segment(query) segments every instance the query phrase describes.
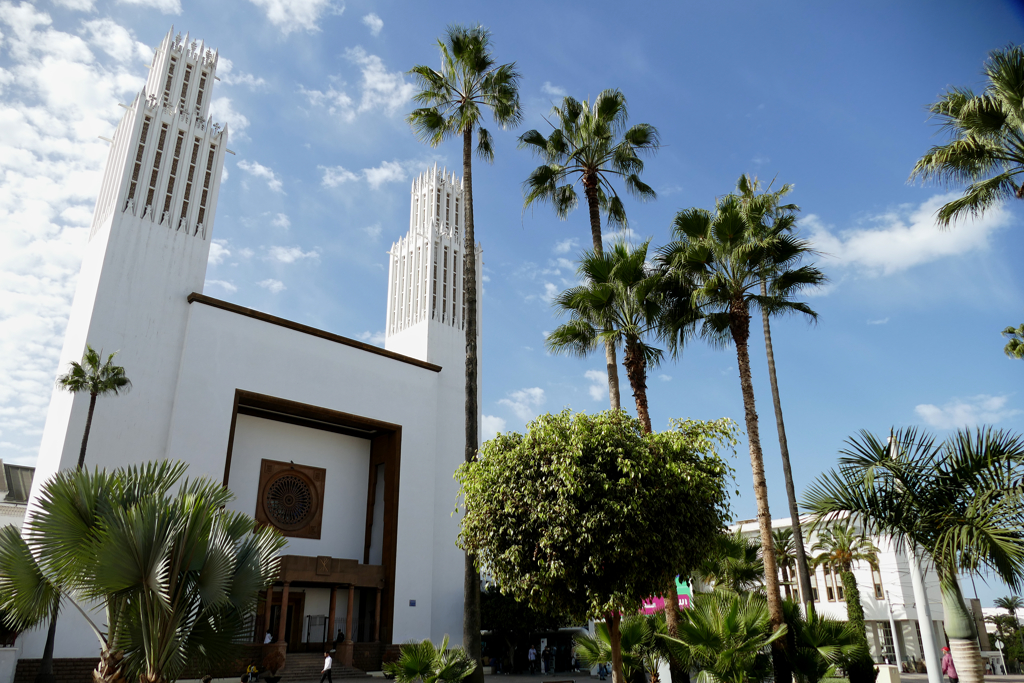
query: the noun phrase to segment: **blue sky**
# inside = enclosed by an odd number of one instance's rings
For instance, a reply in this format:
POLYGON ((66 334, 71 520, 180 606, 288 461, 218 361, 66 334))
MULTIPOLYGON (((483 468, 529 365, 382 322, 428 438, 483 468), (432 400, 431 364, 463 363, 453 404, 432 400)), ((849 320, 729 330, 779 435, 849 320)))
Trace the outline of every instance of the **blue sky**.
MULTIPOLYGON (((214 97, 214 116, 231 125, 232 141, 217 214, 206 294, 379 344, 384 325, 388 247, 408 229, 408 186, 427 165, 458 165, 462 154, 454 142, 432 150, 417 141, 404 122, 414 86, 404 72, 417 63, 437 64, 435 41, 449 22, 482 23, 493 31, 497 59, 519 63, 526 120, 517 132, 495 132, 497 161, 475 166, 476 224, 484 252, 482 403, 487 428, 521 429, 535 414, 564 408, 592 411, 605 407, 606 393, 593 378, 602 361, 552 357, 544 352, 544 333, 556 324, 549 296, 575 281, 573 261, 590 234, 582 212, 560 222, 545 208, 523 213, 521 183, 538 162, 515 145, 523 131, 547 126, 542 116, 566 93, 582 99, 614 86, 628 97, 631 121, 657 125, 664 144, 643 175, 660 195, 653 204, 626 204, 633 236, 664 244, 674 212, 692 206, 710 207, 745 172, 796 185, 791 199, 802 207, 801 231, 825 254, 818 260, 832 284, 807 299, 821 315, 816 326, 794 318, 774 326, 776 356, 798 492, 832 464, 844 440, 859 430, 920 425, 942 436, 954 427, 987 423, 1024 430, 1023 364, 1004 357, 999 329, 1024 321, 1022 202, 942 233, 932 218, 947 189, 906 184, 914 161, 939 139, 925 109, 949 85, 979 87, 986 53, 1024 36, 1024 6, 1011 2, 715 3, 408 3, 348 0, 63 0, 36 4, 0 2, 0 457, 9 462, 33 463, 107 146, 97 136, 110 136, 121 110, 143 83, 152 49, 172 24, 220 50, 222 63, 214 97)), ((650 375, 650 407, 656 429, 673 417, 743 417, 734 350, 714 351, 695 345, 650 375)), ((758 319, 751 350, 773 513, 787 515, 758 319)), ((745 443, 737 455, 737 517, 755 513, 745 443)))

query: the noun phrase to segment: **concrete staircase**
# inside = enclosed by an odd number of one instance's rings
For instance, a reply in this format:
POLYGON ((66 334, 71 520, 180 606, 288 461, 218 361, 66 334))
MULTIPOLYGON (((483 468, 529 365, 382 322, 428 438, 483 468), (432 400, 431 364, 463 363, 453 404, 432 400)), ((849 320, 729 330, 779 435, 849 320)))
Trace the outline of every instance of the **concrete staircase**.
MULTIPOLYGON (((323 653, 287 653, 285 665, 277 674, 282 677, 282 683, 290 683, 300 681, 319 681, 324 662, 323 653)), ((355 668, 342 665, 339 657, 333 656, 332 680, 352 678, 362 678, 368 676, 365 672, 355 668)))

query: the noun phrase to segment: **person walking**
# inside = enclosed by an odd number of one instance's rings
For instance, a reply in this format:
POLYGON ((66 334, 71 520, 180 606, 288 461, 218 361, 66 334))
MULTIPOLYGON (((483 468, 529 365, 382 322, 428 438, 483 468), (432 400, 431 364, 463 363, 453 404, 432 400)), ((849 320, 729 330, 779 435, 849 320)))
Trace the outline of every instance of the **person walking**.
POLYGON ((537 652, 535 646, 531 644, 530 648, 528 652, 528 661, 529 671, 530 675, 534 675, 536 670, 537 652))
POLYGON ((332 678, 332 672, 331 672, 333 660, 329 653, 325 651, 324 654, 324 667, 321 673, 320 683, 324 683, 325 679, 329 683, 333 683, 332 678))
POLYGON ((951 683, 958 683, 958 674, 953 661, 949 647, 942 647, 943 657, 941 661, 941 670, 943 674, 947 675, 951 683))

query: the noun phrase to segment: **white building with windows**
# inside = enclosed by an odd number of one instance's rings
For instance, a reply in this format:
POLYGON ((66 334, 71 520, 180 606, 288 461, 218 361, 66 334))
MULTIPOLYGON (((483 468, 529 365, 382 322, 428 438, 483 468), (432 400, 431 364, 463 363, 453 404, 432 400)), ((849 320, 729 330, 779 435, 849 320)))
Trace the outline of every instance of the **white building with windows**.
MULTIPOLYGON (((912 559, 905 553, 897 551, 890 538, 870 535, 871 542, 879 549, 877 568, 873 568, 866 562, 854 563, 853 569, 864 610, 869 645, 874 662, 906 664, 911 671, 917 662, 924 661, 924 642, 912 577, 912 559)), ((847 618, 846 601, 838 568, 819 566, 811 572, 811 589, 815 608, 819 614, 842 620, 847 618)), ((943 611, 938 580, 933 568, 922 562, 922 577, 932 623, 933 641, 939 649, 947 644, 943 624, 943 611)), ((733 526, 732 531, 739 529, 745 536, 760 539, 757 520, 744 520, 733 526)), ((811 550, 817 540, 817 534, 808 530, 809 520, 804 518, 804 539, 809 559, 814 556, 811 550)), ((979 632, 985 632, 980 601, 968 599, 968 605, 973 611, 979 624, 979 632)), ((791 575, 791 580, 783 586, 784 597, 799 597, 796 577, 791 575)), ((772 520, 772 529, 785 529, 793 527, 791 518, 772 520)), ((991 650, 986 637, 982 636, 981 650, 991 650)))
MULTIPOLYGON (((266 633, 293 658, 338 639, 338 664, 378 670, 382 654, 390 644, 449 635, 458 643, 462 633, 463 553, 456 546, 459 519, 450 513, 458 490, 452 473, 463 460, 465 395, 464 202, 461 180, 435 167, 413 181, 409 232, 392 247, 384 349, 216 299, 202 294, 229 132, 208 116, 219 53, 171 31, 157 47, 145 89, 128 106, 114 133, 60 359, 60 369, 81 358, 87 344, 116 356, 133 382, 133 391, 99 406, 92 425, 86 465, 113 468, 163 457, 187 462, 189 477, 206 476, 222 482, 236 495, 233 507, 281 530, 288 540, 279 581, 261 600, 253 621, 252 642, 262 644, 266 633)), ((31 496, 55 472, 75 466, 88 406, 88 396, 53 391, 31 496)), ((71 608, 57 622, 56 664, 98 655, 96 640, 71 608)), ((41 657, 45 628, 18 637, 23 661, 41 657)), ((478 292, 481 252, 475 252, 478 292)))

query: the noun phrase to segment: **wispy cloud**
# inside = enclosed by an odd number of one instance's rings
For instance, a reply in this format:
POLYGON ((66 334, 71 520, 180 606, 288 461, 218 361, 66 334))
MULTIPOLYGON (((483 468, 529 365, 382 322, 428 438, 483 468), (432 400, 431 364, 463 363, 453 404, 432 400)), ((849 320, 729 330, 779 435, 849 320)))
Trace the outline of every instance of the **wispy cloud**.
POLYGON ((426 169, 432 164, 436 163, 437 159, 421 158, 416 159, 384 161, 378 166, 366 168, 356 171, 349 170, 342 166, 318 166, 322 173, 321 184, 325 187, 334 188, 347 183, 365 180, 371 189, 377 189, 386 184, 406 181, 411 174, 426 169))
POLYGON ((319 249, 314 249, 310 251, 306 252, 297 246, 288 247, 280 246, 273 246, 268 249, 268 259, 290 264, 303 259, 318 259, 320 255, 319 249))
POLYGON ((569 239, 562 240, 556 243, 552 251, 556 254, 565 254, 578 248, 579 244, 578 240, 574 238, 567 238, 569 239))
POLYGON ((219 55, 217 66, 217 75, 221 82, 227 85, 243 85, 254 91, 258 90, 266 86, 265 80, 261 77, 257 77, 250 73, 242 72, 236 72, 232 61, 225 57, 219 55))
POLYGON ((584 376, 589 381, 588 390, 591 399, 597 401, 602 400, 608 397, 609 388, 607 372, 603 372, 596 370, 587 370, 584 376))
POLYGON ((563 87, 555 85, 548 81, 545 81, 541 88, 541 92, 546 95, 553 97, 563 98, 567 96, 567 92, 563 87))
POLYGON ((234 109, 231 98, 225 97, 218 97, 211 102, 210 109, 210 113, 214 120, 228 125, 229 135, 232 139, 241 140, 249 140, 248 136, 244 131, 250 124, 249 119, 243 114, 234 109))
POLYGON ((326 14, 340 14, 345 10, 344 2, 333 2, 329 0, 249 0, 255 5, 264 11, 269 21, 276 26, 286 35, 298 31, 316 32, 320 30, 319 23, 322 16, 326 14))
MULTIPOLYGON (((299 93, 305 96, 312 106, 325 106, 330 114, 338 116, 347 122, 352 122, 360 114, 376 111, 382 112, 386 115, 393 116, 402 111, 415 92, 415 86, 405 80, 403 71, 388 71, 380 57, 368 53, 361 47, 346 48, 344 55, 347 60, 359 67, 361 74, 358 100, 346 92, 331 85, 324 89, 310 89, 300 86, 299 93)), ((344 78, 336 77, 332 80, 338 83, 344 83, 344 78)))
POLYGON ((211 243, 208 258, 208 265, 218 265, 231 255, 231 251, 227 247, 227 240, 214 239, 211 243))
POLYGON ((261 287, 275 294, 287 289, 285 285, 282 281, 275 279, 266 279, 256 283, 261 287))
POLYGON ((954 429, 964 427, 971 427, 981 424, 993 424, 1014 416, 1021 414, 1021 410, 1007 407, 1010 395, 995 396, 982 394, 964 399, 954 398, 941 406, 930 404, 922 404, 915 407, 915 413, 930 426, 940 429, 954 429))
POLYGON ((381 237, 382 233, 382 227, 380 223, 376 223, 362 229, 365 234, 369 236, 371 240, 376 241, 381 237))
POLYGON ((378 36, 383 28, 384 24, 383 20, 376 14, 371 12, 363 17, 362 21, 370 30, 372 36, 378 36))
POLYGON ((238 289, 234 284, 228 281, 214 279, 216 280, 206 280, 204 283, 204 287, 208 287, 212 286, 219 287, 230 293, 235 293, 238 289))
POLYGON ((546 399, 544 389, 537 387, 523 389, 509 393, 507 398, 499 400, 499 404, 510 408, 517 417, 523 421, 528 421, 537 415, 539 409, 544 403, 546 399))
POLYGON ((867 325, 883 325, 889 322, 890 318, 886 316, 885 318, 869 320, 866 321, 867 325))
POLYGON ((282 213, 277 213, 270 223, 274 226, 286 230, 290 228, 291 223, 289 218, 286 214, 282 213))
POLYGON ((356 338, 362 341, 378 346, 383 347, 385 340, 385 333, 382 331, 373 332, 365 331, 356 335, 356 338))
POLYGON ((505 431, 506 427, 506 420, 500 417, 489 415, 482 415, 482 437, 484 441, 494 438, 500 432, 505 431))
POLYGON ((250 162, 243 159, 238 162, 238 168, 255 177, 265 179, 270 190, 276 192, 283 192, 283 184, 271 168, 264 166, 257 162, 250 162))

